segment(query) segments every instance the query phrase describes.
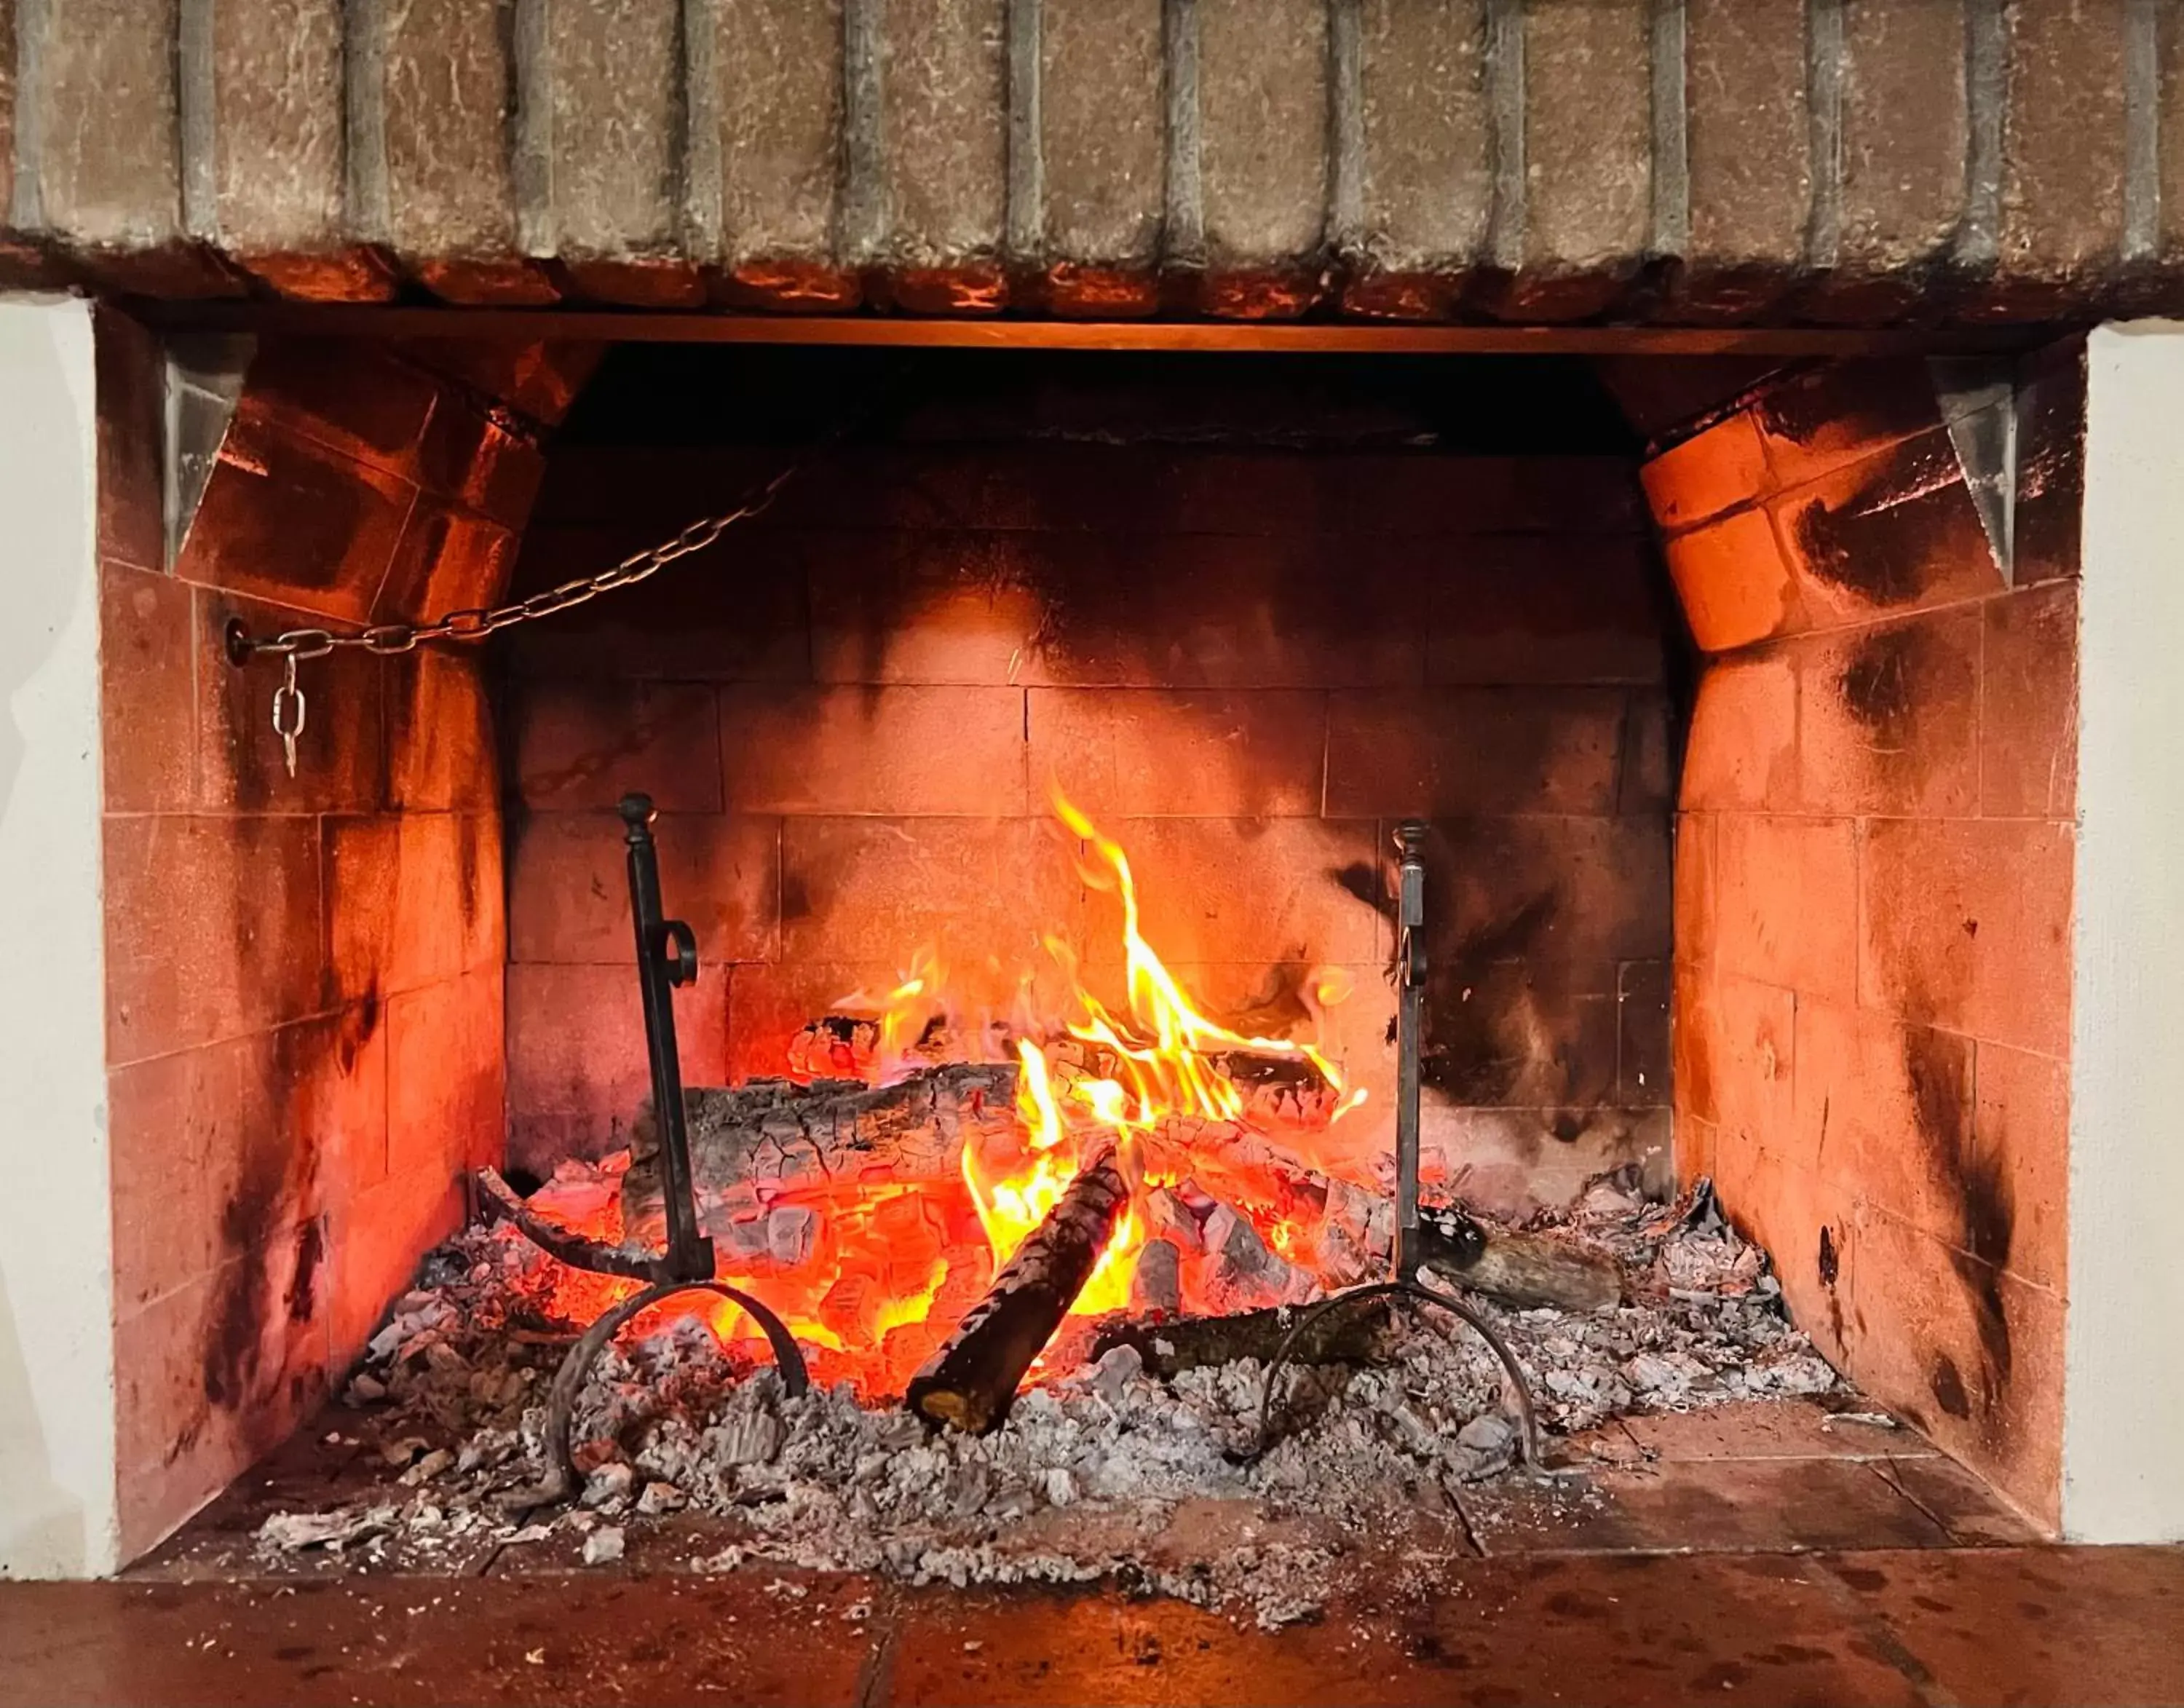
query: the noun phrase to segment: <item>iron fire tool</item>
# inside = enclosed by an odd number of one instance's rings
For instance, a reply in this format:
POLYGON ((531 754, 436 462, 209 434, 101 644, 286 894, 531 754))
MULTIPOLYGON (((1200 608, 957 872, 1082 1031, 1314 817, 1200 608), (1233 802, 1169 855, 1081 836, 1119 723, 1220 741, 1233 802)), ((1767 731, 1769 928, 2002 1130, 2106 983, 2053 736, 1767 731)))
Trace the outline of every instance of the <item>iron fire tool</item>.
POLYGON ((566 1356, 549 1389, 545 1437, 553 1457, 544 1483, 526 1493, 526 1504, 547 1504, 569 1498, 582 1483, 570 1445, 574 1405, 589 1366, 628 1320, 655 1303, 684 1291, 707 1290, 738 1305, 758 1324, 768 1342, 788 1396, 805 1393, 810 1381, 803 1357, 786 1325, 768 1306, 715 1277, 714 1243, 700 1231, 694 1187, 672 1002, 672 990, 694 982, 699 968, 694 935, 685 921, 664 918, 650 797, 632 792, 619 804, 627 834, 628 876, 667 1229, 667 1250, 660 1255, 603 1245, 554 1227, 528 1211, 495 1169, 481 1170, 476 1179, 489 1207, 565 1264, 596 1272, 646 1280, 650 1285, 609 1309, 589 1326, 566 1356))
POLYGON ((1536 1469, 1541 1465, 1534 1405, 1523 1370, 1507 1344, 1474 1308, 1451 1291, 1420 1281, 1421 1265, 1434 1244, 1479 1238, 1479 1230, 1465 1218, 1422 1211, 1419 1200, 1421 1119, 1421 1060, 1425 977, 1424 823, 1408 820, 1398 826, 1394 840, 1399 855, 1395 972, 1398 984, 1396 1136, 1396 1218, 1390 1280, 1359 1286, 1333 1295, 1301 1312, 1269 1361, 1262 1393, 1257 1437, 1250 1458, 1262 1456, 1272 1444, 1273 1410, 1279 1378, 1297 1345, 1320 1319, 1358 1303, 1385 1299, 1408 1305, 1432 1305, 1458 1318, 1478 1332, 1497 1357, 1516 1401, 1524 1462, 1536 1469))

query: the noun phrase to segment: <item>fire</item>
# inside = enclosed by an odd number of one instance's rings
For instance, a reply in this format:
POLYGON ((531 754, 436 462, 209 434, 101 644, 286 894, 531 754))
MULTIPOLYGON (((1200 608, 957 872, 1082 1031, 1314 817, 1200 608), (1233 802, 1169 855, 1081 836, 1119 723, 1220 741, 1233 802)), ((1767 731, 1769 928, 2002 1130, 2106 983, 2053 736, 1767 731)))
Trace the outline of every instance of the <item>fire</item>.
MULTIPOLYGON (((1125 1011, 1117 1013, 1075 977, 1071 1013, 1061 1029, 1090 1068, 1058 1074, 1047 1047, 1028 1039, 1018 1041, 1017 1108, 1025 1137, 1023 1154, 998 1171, 966 1145, 961 1167, 998 1270, 1054 1207, 1081 1166, 1112 1146, 1139 1198, 1151 1186, 1174 1182, 1150 1154, 1145 1141, 1183 1119, 1236 1123, 1245 1111, 1243 1094, 1219 1063, 1221 1057, 1256 1057, 1303 1063, 1335 1095, 1337 1115, 1363 1102, 1362 1090, 1346 1093, 1340 1069, 1313 1044, 1240 1034, 1206 1016, 1145 936, 1134 878, 1124 850, 1057 792, 1056 817, 1089 850, 1088 882, 1117 895, 1122 908, 1125 1011)), ((1098 1314, 1125 1308, 1146 1224, 1134 1197, 1072 1309, 1075 1314, 1098 1314)), ((1314 993, 1323 1004, 1347 996, 1346 981, 1337 973, 1318 978, 1314 993)), ((1058 961, 1074 972, 1065 951, 1050 944, 1058 961)), ((1286 1250, 1287 1229, 1277 1228, 1273 1237, 1286 1250)))
MULTIPOLYGON (((1251 1095, 1266 1064, 1287 1064, 1273 1078, 1319 1127, 1364 1100, 1318 1044, 1242 1032, 1212 1019, 1147 940, 1131 864, 1123 847, 1057 794, 1055 812, 1078 845, 1084 880, 1119 904, 1123 982, 1106 1000, 1083 978, 1066 943, 1045 940, 1067 987, 1057 1012, 1034 1014, 1032 972, 1021 972, 1016 1011, 1008 1019, 955 1011, 942 960, 922 950, 888 989, 851 993, 792 1042, 786 1066, 794 1080, 857 1079, 878 1086, 945 1063, 1015 1061, 1014 1120, 993 1109, 961 1147, 960 1183, 872 1176, 761 1187, 729 1216, 747 1228, 785 1214, 811 1231, 793 1259, 775 1254, 766 1237, 720 1240, 723 1279, 765 1300, 787 1321, 822 1381, 850 1377, 871 1398, 896 1393, 1056 1204, 1081 1169, 1112 1151, 1132 1195, 1072 1312, 1084 1317, 1128 1309, 1140 1255, 1158 1224, 1173 1237, 1178 1214, 1196 1218, 1205 1253, 1231 1236, 1208 1221, 1223 1204, 1284 1262, 1308 1274, 1318 1259, 1316 1223, 1298 1221, 1279 1181, 1236 1150, 1268 1112, 1251 1095)), ((541 1213, 612 1244, 624 1234, 612 1178, 534 1200, 541 1213)), ((555 1266, 543 1313, 564 1321, 587 1321, 633 1290, 635 1283, 555 1266)), ((759 1331, 737 1307, 695 1295, 658 1307, 634 1327, 641 1334, 697 1310, 724 1343, 752 1343, 759 1331)), ((1351 994, 1346 973, 1314 970, 1296 993, 1315 1020, 1351 994)))

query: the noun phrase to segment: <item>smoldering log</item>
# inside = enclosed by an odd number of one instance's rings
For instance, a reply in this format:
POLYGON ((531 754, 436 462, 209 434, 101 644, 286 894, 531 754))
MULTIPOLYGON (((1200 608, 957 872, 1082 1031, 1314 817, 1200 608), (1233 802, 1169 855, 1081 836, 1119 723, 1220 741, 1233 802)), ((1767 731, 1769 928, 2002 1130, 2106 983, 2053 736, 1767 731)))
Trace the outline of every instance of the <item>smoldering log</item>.
POLYGON ((1588 1312, 1614 1305, 1622 1298, 1622 1271, 1613 1258, 1540 1234, 1491 1228, 1454 1208, 1422 1208, 1417 1252, 1422 1268, 1466 1288, 1520 1307, 1551 1306, 1568 1311, 1588 1312))
POLYGON ((1055 1206, 1003 1266, 985 1293, 908 1385, 905 1406, 927 1421, 972 1433, 988 1433, 1005 1419, 1022 1376, 1053 1337, 1095 1268, 1128 1198, 1128 1189, 1112 1149, 1080 1170, 1055 1206))
MULTIPOLYGON (((1297 1308, 1284 1307, 1215 1317, 1186 1318, 1156 1323, 1118 1318, 1101 1324, 1090 1348, 1093 1359, 1120 1344, 1134 1347, 1148 1370, 1165 1379, 1185 1370, 1252 1357, 1263 1364, 1271 1360, 1301 1314, 1297 1308)), ((1392 1314, 1385 1299, 1373 1299, 1350 1309, 1329 1311, 1301 1334, 1290 1354, 1292 1361, 1309 1365, 1362 1364, 1377 1360, 1392 1314)))

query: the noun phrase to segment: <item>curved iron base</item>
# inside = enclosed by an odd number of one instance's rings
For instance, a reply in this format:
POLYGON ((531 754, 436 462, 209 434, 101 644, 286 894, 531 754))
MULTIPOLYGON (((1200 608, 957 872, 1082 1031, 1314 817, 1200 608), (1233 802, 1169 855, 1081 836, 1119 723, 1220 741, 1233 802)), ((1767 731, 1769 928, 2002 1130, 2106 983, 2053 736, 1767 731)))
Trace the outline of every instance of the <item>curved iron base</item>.
POLYGON ((686 1281, 666 1280, 655 1283, 612 1307, 591 1324, 566 1354, 549 1393, 545 1444, 549 1460, 544 1482, 523 1495, 524 1505, 548 1505, 566 1501, 575 1494, 582 1481, 575 1465, 571 1439, 574 1405, 592 1364, 627 1322, 652 1305, 683 1291, 710 1291, 738 1306, 759 1325, 770 1346, 787 1395, 798 1398, 809 1392, 809 1375, 800 1351, 783 1321, 762 1303, 727 1283, 711 1280, 686 1281))
POLYGON ((1435 1305, 1460 1319, 1480 1336, 1499 1360, 1517 1398, 1523 1461, 1535 1470, 1543 1470, 1534 1403, 1523 1372, 1511 1348, 1479 1313, 1457 1296, 1413 1281, 1394 1281, 1360 1286, 1323 1300, 1302 1312, 1279 1343, 1266 1372, 1256 1443, 1245 1463, 1262 1458, 1273 1444, 1272 1420, 1277 1380, 1299 1340, 1312 1324, 1337 1310, 1362 1301, 1386 1298, 1435 1305))

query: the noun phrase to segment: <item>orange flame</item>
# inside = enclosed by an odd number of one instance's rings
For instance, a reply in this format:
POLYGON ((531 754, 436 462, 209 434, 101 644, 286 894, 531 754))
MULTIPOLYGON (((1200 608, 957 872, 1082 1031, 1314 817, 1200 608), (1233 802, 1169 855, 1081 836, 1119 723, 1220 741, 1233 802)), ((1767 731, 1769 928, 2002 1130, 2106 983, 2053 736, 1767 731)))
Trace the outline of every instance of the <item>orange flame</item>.
MULTIPOLYGON (((1117 1015, 1076 979, 1072 1001, 1079 1013, 1064 1024, 1065 1035, 1092 1047, 1095 1061, 1113 1063, 1116 1078, 1083 1073, 1064 1076, 1058 1088, 1048 1052, 1030 1040, 1020 1041, 1017 1107, 1025 1135, 1025 1153, 1006 1172, 992 1172, 967 1143, 961 1168, 999 1270, 1052 1208, 1084 1162, 1112 1146, 1138 1192, 1150 1185, 1139 1140, 1182 1116, 1233 1123, 1245 1113, 1245 1097, 1214 1058, 1220 1055, 1249 1055, 1306 1063, 1338 1098, 1338 1114, 1363 1102, 1362 1088, 1345 1094, 1342 1074, 1315 1045, 1240 1034, 1212 1019, 1198 1007, 1144 935, 1136 886, 1126 852, 1057 791, 1053 799, 1056 815, 1106 868, 1087 875, 1117 894, 1122 905, 1127 1013, 1117 1015)), ((1145 1242, 1144 1222, 1134 1201, 1121 1218, 1095 1272, 1072 1309, 1076 1314, 1096 1314, 1127 1307, 1137 1253, 1145 1242)), ((1348 991, 1334 984, 1339 975, 1320 980, 1321 1001, 1340 1001, 1348 991)), ((1067 950, 1050 942, 1057 960, 1070 968, 1067 950)))

